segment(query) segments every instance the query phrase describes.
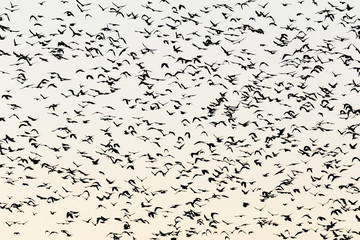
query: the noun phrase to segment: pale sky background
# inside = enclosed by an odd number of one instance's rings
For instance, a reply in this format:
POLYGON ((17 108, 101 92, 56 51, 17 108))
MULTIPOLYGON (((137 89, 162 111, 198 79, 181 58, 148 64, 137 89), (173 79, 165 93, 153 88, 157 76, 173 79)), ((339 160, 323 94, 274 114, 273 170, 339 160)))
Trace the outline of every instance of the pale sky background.
POLYGON ((359 131, 360 51, 357 14, 360 6, 355 0, 344 3, 337 1, 247 1, 221 1, 170 1, 139 2, 129 1, 33 1, 0 2, 0 120, 0 165, 0 239, 65 239, 68 232, 72 239, 113 239, 111 232, 123 239, 225 239, 278 239, 294 237, 298 239, 321 239, 324 235, 331 239, 337 235, 358 238, 359 194, 359 153, 358 139, 359 131), (190 210, 199 213, 192 219, 184 214, 190 210), (143 73, 148 74, 145 84, 138 84, 143 73), (101 216, 107 219, 105 223, 96 223, 101 216), (148 214, 159 206, 153 218, 148 214), (70 211, 76 212, 72 218, 66 215, 70 211), (127 191, 132 197, 118 195, 127 191), (213 45, 205 46, 205 41, 212 41, 213 45), (267 191, 272 197, 264 199, 267 191), (169 236, 155 236, 161 232, 169 236), (285 215, 290 215, 291 221, 286 220, 285 215), (195 205, 188 204, 198 198, 195 205))

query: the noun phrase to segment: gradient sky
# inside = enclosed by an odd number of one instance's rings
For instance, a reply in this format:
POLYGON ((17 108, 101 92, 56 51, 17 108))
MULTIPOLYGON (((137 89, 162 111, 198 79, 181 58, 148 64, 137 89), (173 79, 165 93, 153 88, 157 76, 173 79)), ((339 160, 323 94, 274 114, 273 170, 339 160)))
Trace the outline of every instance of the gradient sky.
POLYGON ((118 1, 48 1, 3 1, 0 5, 0 141, 1 151, 0 238, 5 239, 66 239, 67 234, 73 239, 114 239, 113 234, 122 239, 265 239, 295 238, 300 239, 316 239, 352 236, 358 238, 359 197, 358 146, 360 102, 359 57, 357 14, 360 6, 354 1, 289 1, 283 2, 249 1, 172 1, 148 2, 118 1), (200 213, 192 218, 187 215, 191 211, 200 213), (96 223, 102 216, 108 221, 96 223))

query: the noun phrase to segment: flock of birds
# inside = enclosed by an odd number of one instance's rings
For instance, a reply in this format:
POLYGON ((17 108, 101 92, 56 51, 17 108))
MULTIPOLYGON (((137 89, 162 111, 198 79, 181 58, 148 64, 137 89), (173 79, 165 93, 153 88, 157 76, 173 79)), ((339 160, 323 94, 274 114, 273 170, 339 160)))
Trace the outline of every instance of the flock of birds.
POLYGON ((360 66, 360 19, 355 1, 331 1, 305 0, 271 1, 246 0, 215 4, 208 1, 183 2, 166 0, 132 2, 110 1, 61 0, 57 1, 3 1, 0 10, 0 180, 2 188, 0 196, 0 237, 8 239, 170 239, 309 239, 360 239, 360 174, 359 118, 360 66))

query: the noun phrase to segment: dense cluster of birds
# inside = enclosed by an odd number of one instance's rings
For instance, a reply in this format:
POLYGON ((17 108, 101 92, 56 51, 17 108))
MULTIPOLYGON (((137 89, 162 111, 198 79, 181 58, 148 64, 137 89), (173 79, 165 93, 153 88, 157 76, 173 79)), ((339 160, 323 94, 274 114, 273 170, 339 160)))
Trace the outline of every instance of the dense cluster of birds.
POLYGON ((271 2, 247 0, 216 4, 206 1, 106 1, 63 0, 59 1, 3 1, 0 10, 0 179, 2 189, 0 196, 1 236, 10 239, 152 239, 324 239, 360 239, 360 209, 359 184, 360 148, 359 144, 360 38, 359 5, 345 1, 292 0, 271 2))

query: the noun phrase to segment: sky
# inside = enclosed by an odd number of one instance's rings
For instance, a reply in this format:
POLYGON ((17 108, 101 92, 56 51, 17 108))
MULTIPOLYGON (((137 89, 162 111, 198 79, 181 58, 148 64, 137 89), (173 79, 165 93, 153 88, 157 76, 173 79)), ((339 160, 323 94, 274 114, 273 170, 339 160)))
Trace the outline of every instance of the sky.
POLYGON ((358 99, 360 89, 357 3, 336 1, 323 2, 306 0, 277 2, 255 1, 142 1, 48 1, 3 1, 0 5, 0 180, 0 237, 8 239, 205 239, 311 239, 358 238, 359 212, 359 174, 356 170, 359 164, 358 131, 360 107, 358 99))

